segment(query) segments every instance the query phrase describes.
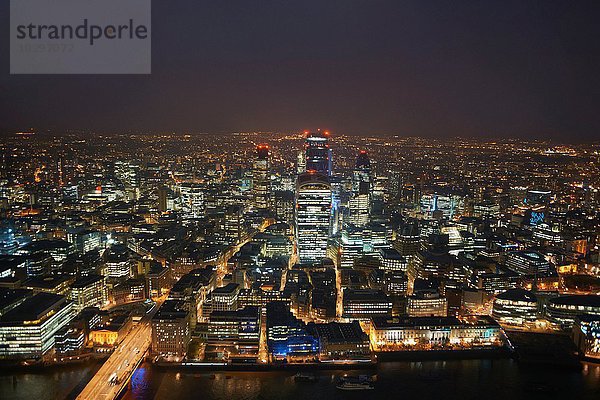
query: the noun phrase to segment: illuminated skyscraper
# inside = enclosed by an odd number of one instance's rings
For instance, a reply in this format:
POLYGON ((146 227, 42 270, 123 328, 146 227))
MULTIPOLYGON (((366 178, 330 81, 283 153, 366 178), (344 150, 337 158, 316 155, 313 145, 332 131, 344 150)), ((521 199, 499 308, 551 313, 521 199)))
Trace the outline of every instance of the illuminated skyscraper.
POLYGON ((349 202, 349 223, 356 226, 361 227, 365 226, 369 221, 372 182, 371 176, 370 161, 366 151, 362 150, 358 156, 352 178, 352 193, 349 202))
POLYGON ((330 228, 330 236, 336 236, 342 228, 343 219, 340 210, 341 197, 342 195, 344 180, 337 176, 332 176, 328 179, 331 185, 332 195, 331 221, 330 228))
POLYGON ((259 144, 257 147, 253 168, 253 180, 254 202, 257 208, 268 208, 270 205, 270 169, 269 150, 269 146, 265 144, 259 144))
POLYGON ((307 172, 298 177, 296 196, 296 235, 298 255, 301 262, 310 262, 319 261, 326 256, 330 225, 331 207, 331 187, 327 177, 323 174, 307 172))
POLYGON ((297 159, 296 173, 299 175, 300 174, 306 172, 306 153, 304 149, 298 152, 297 159))
POLYGON ((184 218, 188 219, 199 218, 205 215, 205 208, 206 210, 204 191, 204 187, 200 184, 184 182, 177 185, 177 190, 179 194, 180 206, 184 218))
POLYGON ((140 167, 137 163, 121 161, 120 160, 115 162, 114 167, 116 177, 120 180, 124 187, 126 196, 128 200, 137 200, 140 196, 140 167))
POLYGON ((307 136, 305 144, 305 152, 306 162, 305 166, 306 172, 316 172, 328 176, 330 176, 332 172, 332 152, 328 144, 329 136, 329 132, 321 132, 320 130, 315 133, 307 133, 307 136))

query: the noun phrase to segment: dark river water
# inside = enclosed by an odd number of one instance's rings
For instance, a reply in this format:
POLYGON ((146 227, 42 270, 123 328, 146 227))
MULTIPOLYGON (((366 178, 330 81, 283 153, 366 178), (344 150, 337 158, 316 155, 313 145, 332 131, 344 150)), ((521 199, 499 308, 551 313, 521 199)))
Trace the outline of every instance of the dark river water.
POLYGON ((0 400, 17 399, 39 400, 46 399, 73 399, 84 388, 86 384, 100 367, 99 363, 91 364, 65 366, 54 369, 46 369, 39 371, 24 372, 21 370, 17 371, 13 374, 5 369, 0 370, 0 400))
MULTIPOLYGON (((292 372, 259 372, 179 373, 168 371, 160 371, 144 364, 135 372, 129 391, 124 395, 124 400, 141 399, 262 400, 291 399, 305 400, 358 399, 479 399, 483 400, 494 399, 512 400, 517 399, 587 399, 600 400, 600 365, 585 364, 581 371, 562 370, 550 367, 523 365, 508 359, 490 360, 463 360, 381 363, 378 368, 374 390, 349 392, 336 389, 335 382, 341 375, 354 373, 342 371, 317 371, 318 381, 309 383, 295 383, 292 372)), ((74 398, 93 373, 95 366, 87 366, 40 373, 19 373, 13 376, 3 372, 0 376, 0 399, 57 399, 74 398)))

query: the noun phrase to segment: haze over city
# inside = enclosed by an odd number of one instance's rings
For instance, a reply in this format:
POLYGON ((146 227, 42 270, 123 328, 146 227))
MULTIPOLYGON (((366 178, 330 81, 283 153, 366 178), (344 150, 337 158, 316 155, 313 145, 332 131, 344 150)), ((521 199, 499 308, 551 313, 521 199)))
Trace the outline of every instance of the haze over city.
MULTIPOLYGON (((4 59, 0 76, 0 132, 7 133, 31 129, 61 131, 72 129, 102 132, 178 132, 295 131, 316 127, 349 134, 392 134, 432 137, 514 137, 577 141, 598 140, 600 127, 597 110, 600 106, 600 53, 598 16, 600 5, 593 1, 504 1, 500 2, 444 1, 306 1, 297 3, 232 1, 221 3, 180 0, 152 3, 152 74, 147 76, 115 75, 8 75, 4 59)), ((8 27, 8 2, 1 2, 0 24, 8 27)), ((8 40, 1 40, 0 57, 8 54, 8 40)))

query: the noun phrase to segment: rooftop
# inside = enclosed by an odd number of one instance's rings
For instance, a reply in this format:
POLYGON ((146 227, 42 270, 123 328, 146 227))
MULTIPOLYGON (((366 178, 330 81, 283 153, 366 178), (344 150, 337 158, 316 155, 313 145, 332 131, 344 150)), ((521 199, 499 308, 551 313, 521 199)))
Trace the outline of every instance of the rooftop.
POLYGON ((90 285, 100 281, 104 281, 104 276, 100 275, 86 275, 88 276, 83 276, 77 279, 71 286, 73 288, 83 288, 90 285))
POLYGON ((537 302, 536 296, 532 292, 519 288, 511 289, 504 292, 495 297, 498 299, 514 301, 529 302, 537 302))
POLYGON ((403 328, 428 328, 457 327, 473 325, 476 326, 499 326, 495 320, 488 316, 473 316, 466 320, 460 320, 455 317, 408 317, 400 318, 378 317, 372 317, 373 325, 376 329, 403 328))
POLYGON ((56 288, 73 278, 70 276, 49 276, 47 277, 32 277, 23 282, 23 286, 27 288, 52 289, 56 288))
POLYGON ((341 323, 335 322, 320 324, 310 323, 307 327, 311 330, 320 338, 325 338, 330 343, 342 343, 362 341, 368 340, 368 336, 362 330, 357 320, 350 323, 341 323))
POLYGON ((176 319, 187 318, 188 313, 187 306, 186 302, 182 300, 166 300, 159 309, 154 316, 152 320, 171 320, 176 319))
POLYGON ((566 296, 560 296, 549 300, 549 304, 550 303, 557 305, 570 305, 577 306, 596 307, 600 308, 600 296, 596 295, 568 295, 566 296))
POLYGON ((14 289, 0 288, 0 315, 4 309, 8 307, 11 307, 15 304, 23 300, 28 296, 32 294, 32 291, 27 289, 14 289))
POLYGON ((234 292, 239 286, 239 284, 235 283, 228 283, 227 285, 220 287, 214 289, 212 293, 215 294, 230 294, 234 292))
POLYGON ((384 301, 388 302, 390 301, 388 297, 384 292, 379 290, 365 289, 345 289, 343 295, 343 300, 346 301, 348 300, 353 301, 384 301))
POLYGON ((64 296, 44 292, 33 295, 18 306, 8 312, 0 318, 0 324, 7 324, 11 325, 15 323, 22 323, 25 321, 38 321, 40 320, 51 311, 60 309, 67 300, 64 296))

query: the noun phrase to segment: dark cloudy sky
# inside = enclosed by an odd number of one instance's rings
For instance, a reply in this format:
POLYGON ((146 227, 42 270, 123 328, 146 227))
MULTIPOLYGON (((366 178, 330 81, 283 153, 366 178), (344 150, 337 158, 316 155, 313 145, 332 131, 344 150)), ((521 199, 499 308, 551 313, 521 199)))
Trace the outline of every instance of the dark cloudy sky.
POLYGON ((600 1, 502 0, 475 1, 427 0, 364 1, 153 0, 152 74, 148 76, 10 76, 8 58, 8 1, 1 1, 0 131, 28 129, 62 129, 182 131, 293 130, 323 126, 335 132, 375 134, 380 133, 433 136, 545 137, 568 140, 600 140, 600 1))

